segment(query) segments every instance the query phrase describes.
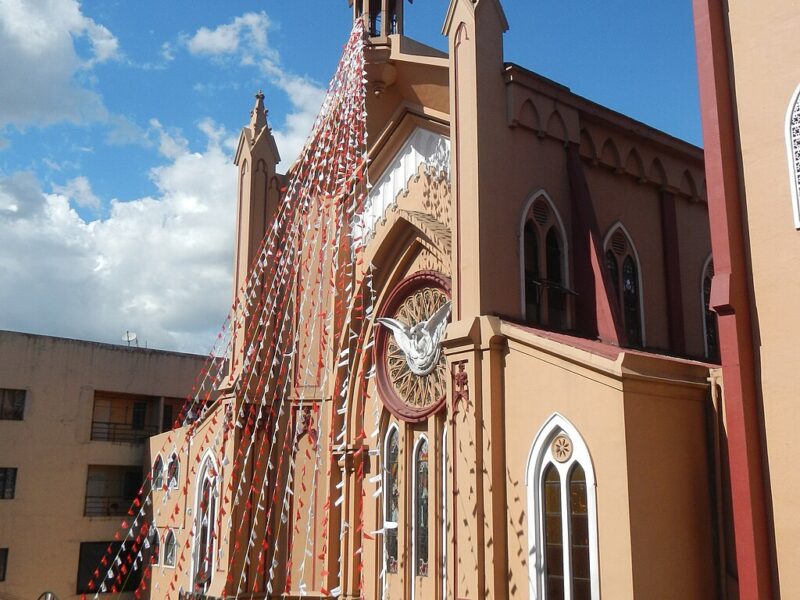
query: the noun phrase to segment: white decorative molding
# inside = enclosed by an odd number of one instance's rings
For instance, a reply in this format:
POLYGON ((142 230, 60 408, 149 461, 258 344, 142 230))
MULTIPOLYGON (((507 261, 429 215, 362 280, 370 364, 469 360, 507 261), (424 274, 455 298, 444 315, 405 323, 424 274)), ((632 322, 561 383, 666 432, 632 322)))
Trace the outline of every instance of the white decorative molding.
POLYGON ((376 225, 385 215, 389 208, 395 206, 398 195, 407 191, 410 179, 417 174, 420 165, 425 165, 426 170, 437 175, 444 173, 449 182, 450 174, 450 140, 446 136, 418 127, 412 133, 373 186, 366 200, 363 212, 356 218, 353 230, 355 240, 361 239, 363 244, 374 231, 376 225))
POLYGON ((572 562, 568 540, 571 525, 568 482, 570 473, 577 463, 583 468, 585 476, 589 545, 590 588, 591 600, 600 600, 600 581, 597 517, 596 479, 592 460, 587 445, 574 425, 558 413, 554 413, 543 425, 534 439, 527 461, 525 479, 527 491, 528 547, 529 600, 542 600, 546 598, 546 571, 545 556, 546 552, 543 477, 548 463, 559 473, 561 496, 562 517, 563 562, 564 578, 568 588, 571 584, 572 562), (563 463, 554 455, 553 442, 561 436, 569 440, 571 448, 570 456, 563 463))
POLYGON ((785 130, 792 202, 795 229, 800 229, 800 85, 798 85, 791 97, 786 116, 785 130))

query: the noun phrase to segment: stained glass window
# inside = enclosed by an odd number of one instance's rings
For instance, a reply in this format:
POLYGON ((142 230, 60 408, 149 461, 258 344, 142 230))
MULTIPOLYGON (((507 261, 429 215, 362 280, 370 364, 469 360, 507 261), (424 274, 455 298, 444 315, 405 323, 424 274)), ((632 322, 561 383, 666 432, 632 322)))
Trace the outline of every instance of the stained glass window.
POLYGON ((428 482, 428 441, 423 437, 418 444, 415 460, 416 479, 415 484, 415 522, 414 526, 415 536, 415 549, 416 567, 415 572, 417 576, 428 576, 428 539, 429 535, 428 508, 429 487, 428 482))
POLYGON ((545 563, 547 596, 548 600, 559 600, 564 598, 563 539, 562 522, 561 485, 559 473, 552 463, 544 471, 544 488, 543 492, 544 500, 544 523, 545 563))
POLYGON ((623 293, 623 308, 626 331, 629 344, 633 346, 640 346, 642 343, 640 309, 640 296, 638 278, 638 271, 635 263, 632 257, 628 254, 623 263, 622 273, 623 293))
POLYGON ((532 597, 554 600, 595 600, 599 598, 596 517, 597 509, 594 496, 595 482, 588 450, 574 428, 559 415, 553 415, 534 442, 526 478, 528 485, 528 505, 534 513, 529 520, 529 548, 532 597))
POLYGON ((197 516, 196 537, 197 544, 196 557, 197 571, 195 575, 195 592, 205 592, 210 582, 212 574, 213 558, 214 536, 216 517, 216 495, 215 490, 216 472, 210 459, 206 459, 202 474, 202 485, 197 516))
POLYGON ((389 430, 386 442, 385 452, 386 458, 384 492, 385 503, 384 512, 384 520, 386 564, 387 573, 398 573, 398 537, 399 503, 398 469, 399 465, 399 439, 398 430, 394 427, 389 430))
POLYGON ((580 464, 576 464, 571 471, 569 481, 570 552, 571 562, 572 599, 577 600, 589 600, 591 596, 590 562, 588 520, 587 491, 585 472, 580 464))

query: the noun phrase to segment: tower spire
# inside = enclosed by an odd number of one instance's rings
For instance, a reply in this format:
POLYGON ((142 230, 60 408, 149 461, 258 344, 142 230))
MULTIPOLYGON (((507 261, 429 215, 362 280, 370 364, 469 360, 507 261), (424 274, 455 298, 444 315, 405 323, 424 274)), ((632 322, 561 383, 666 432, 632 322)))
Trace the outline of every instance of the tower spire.
POLYGON ((254 140, 267 125, 267 110, 265 109, 264 100, 265 97, 262 90, 259 90, 255 96, 256 100, 254 107, 250 113, 250 127, 254 140))

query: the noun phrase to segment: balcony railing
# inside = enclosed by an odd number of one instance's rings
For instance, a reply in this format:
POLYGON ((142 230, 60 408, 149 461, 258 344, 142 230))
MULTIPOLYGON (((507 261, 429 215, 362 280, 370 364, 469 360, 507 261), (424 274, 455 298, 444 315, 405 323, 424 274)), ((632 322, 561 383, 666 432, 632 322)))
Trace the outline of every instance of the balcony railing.
POLYGON ((87 496, 85 500, 85 505, 84 516, 90 517, 113 516, 123 516, 127 514, 133 498, 105 496, 87 496))
POLYGON ((92 421, 91 439, 97 441, 108 441, 120 443, 124 443, 137 444, 142 443, 148 438, 159 433, 158 426, 151 426, 135 427, 130 423, 123 423, 92 421))

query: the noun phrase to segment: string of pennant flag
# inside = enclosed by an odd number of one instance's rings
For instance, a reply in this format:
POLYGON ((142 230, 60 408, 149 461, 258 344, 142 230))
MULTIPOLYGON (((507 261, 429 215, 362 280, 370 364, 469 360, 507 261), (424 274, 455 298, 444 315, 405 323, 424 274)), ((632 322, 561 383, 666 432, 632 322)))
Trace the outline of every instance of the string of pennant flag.
MULTIPOLYGON (((362 544, 382 531, 365 532, 363 479, 367 437, 364 426, 369 384, 375 376, 368 335, 375 299, 372 267, 365 258, 364 228, 355 227, 369 192, 366 115, 366 82, 363 23, 356 21, 305 147, 287 175, 278 210, 253 258, 248 273, 172 431, 165 433, 155 455, 182 458, 183 473, 165 478, 150 469, 117 533, 84 588, 83 600, 104 593, 121 594, 138 578, 137 600, 149 590, 153 598, 177 599, 182 592, 205 592, 206 578, 224 566, 225 580, 219 595, 226 598, 295 591, 339 598, 343 592, 343 549, 348 542, 358 570, 357 588, 363 598, 362 544), (170 559, 172 570, 164 569, 166 547, 158 532, 184 532, 170 559), (304 415, 318 428, 313 441, 299 457, 304 415), (354 463, 354 486, 346 485, 341 459, 349 452, 354 463), (303 494, 323 494, 321 505, 294 495, 297 481, 303 494), (340 507, 348 500, 355 522, 349 523, 340 507), (356 391, 363 400, 355 407, 347 406, 356 391), (199 476, 209 477, 211 485, 203 486, 199 476), (195 507, 189 497, 196 488, 195 507), (350 490, 363 490, 350 499, 350 490)), ((375 429, 371 437, 377 436, 380 408, 373 402, 375 429)))

